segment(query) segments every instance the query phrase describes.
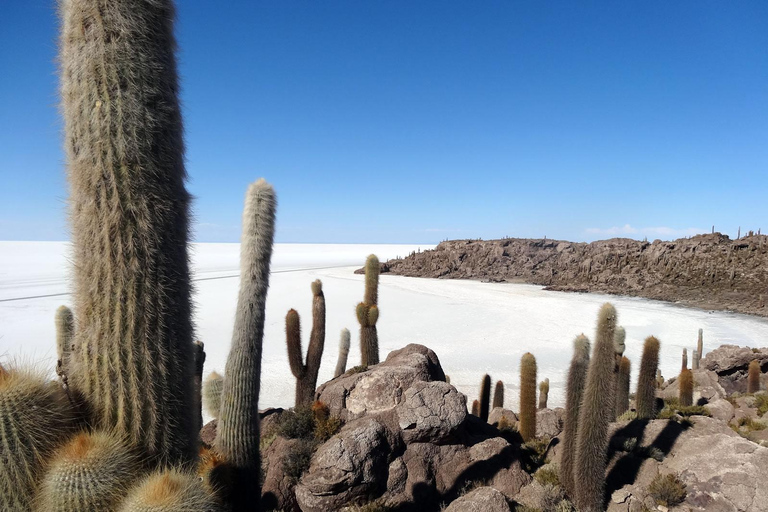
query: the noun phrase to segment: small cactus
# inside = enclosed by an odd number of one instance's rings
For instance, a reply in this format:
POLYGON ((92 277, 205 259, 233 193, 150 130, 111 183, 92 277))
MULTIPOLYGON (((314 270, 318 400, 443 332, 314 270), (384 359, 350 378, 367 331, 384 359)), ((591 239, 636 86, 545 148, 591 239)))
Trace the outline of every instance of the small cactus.
POLYGON ((549 379, 547 378, 539 384, 539 395, 538 408, 539 410, 547 408, 549 387, 549 379))
POLYGON ((339 346, 339 352, 337 364, 334 374, 334 379, 345 373, 351 343, 350 342, 350 331, 346 328, 341 330, 339 346))
POLYGON ((700 356, 697 349, 693 351, 692 360, 692 369, 697 371, 700 367, 700 356))
MULTIPOLYGON (((638 380, 636 396, 636 406, 638 419, 653 419, 656 415, 656 391, 657 383, 653 376, 657 375, 660 344, 657 338, 651 336, 645 339, 638 380)), ((661 378, 660 373, 657 378, 661 378)))
POLYGON ((286 317, 286 336, 289 360, 291 370, 296 379, 295 407, 309 406, 313 402, 321 359, 324 346, 325 334, 325 302, 322 290, 322 284, 320 280, 312 282, 313 302, 313 325, 305 363, 304 363, 301 346, 300 318, 297 312, 291 308, 286 317))
POLYGON ((224 508, 210 491, 206 487, 201 479, 194 474, 185 472, 175 469, 170 469, 155 473, 147 477, 131 490, 127 498, 119 508, 119 512, 190 512, 194 511, 207 512, 224 512, 224 508))
POLYGON ((760 389, 760 382, 761 368, 759 363, 756 359, 750 362, 748 369, 747 388, 747 393, 757 393, 760 389))
POLYGON ((482 421, 487 422, 489 414, 490 398, 491 377, 486 374, 483 378, 481 383, 479 403, 480 403, 479 416, 482 421))
POLYGON ((61 386, 29 371, 16 368, 0 370, 0 511, 30 511, 37 480, 41 474, 45 459, 72 434, 77 426, 77 419, 73 408, 61 386))
POLYGON ((81 432, 54 453, 35 500, 38 512, 73 512, 88 511, 113 512, 128 493, 130 486, 142 475, 143 465, 136 453, 130 449, 118 438, 110 434, 98 431, 91 433, 81 432))
POLYGON ((74 317, 70 309, 66 306, 62 305, 57 310, 55 316, 56 337, 57 349, 57 373, 64 381, 68 380, 69 370, 69 357, 73 349, 74 335, 75 326, 74 321, 74 317))
POLYGON ((495 383, 493 400, 492 404, 492 408, 504 407, 504 383, 500 380, 495 383))
POLYGON ((656 374, 656 387, 660 389, 663 385, 665 381, 660 369, 657 369, 656 374))
POLYGON ((616 416, 617 418, 629 409, 629 401, 630 381, 631 365, 630 360, 626 357, 622 355, 619 365, 617 376, 616 401, 616 416))
POLYGON ((682 363, 681 370, 687 369, 688 367, 688 359, 687 350, 688 349, 684 348, 682 354, 682 363))
POLYGON ((356 315, 361 327, 360 335, 361 351, 361 365, 368 367, 379 363, 379 354, 378 339, 376 325, 379 314, 377 303, 378 303, 378 284, 380 269, 379 259, 373 254, 368 256, 365 266, 365 290, 363 302, 359 303, 356 309, 356 315))
POLYGON ((560 480, 567 494, 571 497, 575 495, 574 472, 576 453, 576 441, 578 421, 583 393, 590 357, 590 343, 586 335, 580 334, 573 342, 574 350, 568 374, 566 394, 566 401, 563 437, 563 447, 560 476, 560 480))
POLYGON ((525 443, 535 438, 536 430, 536 392, 537 366, 535 357, 530 353, 525 353, 521 359, 521 367, 520 374, 521 378, 520 397, 520 408, 519 431, 525 443))
POLYGON ((681 406, 686 407, 693 405, 693 389, 694 385, 693 380, 693 372, 685 367, 681 372, 678 378, 679 382, 679 401, 681 406))
POLYGON ((479 400, 475 399, 472 404, 471 414, 477 417, 481 416, 480 415, 480 405, 479 400))
POLYGON ((700 362, 703 357, 703 329, 700 328, 698 331, 697 349, 698 353, 698 366, 700 366, 700 362))
POLYGON ((213 418, 218 418, 220 414, 221 400, 224 378, 215 371, 210 373, 205 380, 202 387, 202 399, 206 412, 213 418))
POLYGON ((626 331, 623 327, 617 326, 615 331, 614 338, 614 351, 616 355, 620 358, 624 354, 625 350, 626 331))
POLYGON ((579 415, 574 472, 575 493, 574 497, 577 508, 583 512, 598 512, 603 510, 605 481, 606 459, 609 441, 608 430, 610 424, 615 418, 615 380, 614 376, 615 356, 613 343, 617 316, 616 311, 611 304, 605 303, 599 312, 596 333, 595 344, 590 362, 579 415))

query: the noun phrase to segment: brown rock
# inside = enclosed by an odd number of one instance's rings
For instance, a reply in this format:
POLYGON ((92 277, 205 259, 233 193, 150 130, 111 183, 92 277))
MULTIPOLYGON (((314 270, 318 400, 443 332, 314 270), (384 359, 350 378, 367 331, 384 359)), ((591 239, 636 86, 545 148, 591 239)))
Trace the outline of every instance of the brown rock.
POLYGON ((283 467, 286 459, 292 451, 304 441, 297 439, 288 439, 278 436, 262 454, 266 471, 263 484, 261 505, 263 510, 283 510, 287 512, 300 512, 294 491, 297 482, 291 477, 285 474, 283 467))
POLYGON ((504 494, 491 487, 480 487, 453 501, 445 510, 445 512, 509 512, 511 509, 504 494))
POLYGON ((558 436, 562 432, 563 422, 560 414, 554 410, 550 409, 542 409, 537 411, 536 416, 536 437, 548 437, 550 438, 558 436))

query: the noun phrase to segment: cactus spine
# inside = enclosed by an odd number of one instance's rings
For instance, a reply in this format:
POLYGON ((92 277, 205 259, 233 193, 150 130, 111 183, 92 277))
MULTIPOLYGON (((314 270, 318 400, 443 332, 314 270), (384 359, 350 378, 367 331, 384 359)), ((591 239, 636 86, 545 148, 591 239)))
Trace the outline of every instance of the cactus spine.
POLYGON ((615 365, 615 355, 613 343, 617 316, 614 307, 606 302, 599 311, 594 348, 587 375, 578 421, 576 447, 576 460, 574 468, 575 482, 575 504, 581 512, 597 512, 603 510, 606 460, 609 439, 608 428, 615 415, 614 397, 615 389, 614 369, 615 365))
POLYGON ((638 383, 636 395, 636 401, 637 417, 640 419, 651 419, 655 417, 656 413, 656 391, 657 383, 653 376, 657 376, 658 359, 660 344, 657 338, 650 336, 645 340, 638 379, 638 383))
POLYGON ((628 358, 623 356, 620 361, 617 375, 616 402, 616 417, 618 417, 629 409, 629 400, 630 382, 631 364, 628 358))
POLYGON ((57 310, 55 316, 56 337, 57 349, 57 373, 64 380, 66 385, 68 383, 69 365, 69 357, 72 351, 74 338, 74 331, 75 327, 73 314, 67 306, 62 305, 57 310))
POLYGON ((172 469, 150 475, 131 491, 124 503, 119 507, 119 512, 189 512, 193 511, 218 512, 224 512, 224 508, 220 505, 214 495, 209 492, 200 478, 193 474, 172 469))
POLYGON ((761 368, 759 363, 756 359, 750 362, 748 369, 747 393, 757 393, 760 389, 760 380, 761 368))
POLYGON ((260 436, 258 405, 266 300, 269 282, 270 261, 273 245, 276 199, 273 187, 261 179, 248 187, 243 216, 243 231, 241 243, 241 266, 240 287, 232 342, 225 369, 220 415, 214 447, 234 467, 233 508, 235 512, 258 508, 260 494, 259 475, 261 466, 259 450, 260 436))
POLYGON ((493 408, 499 407, 504 408, 504 383, 500 380, 496 382, 495 386, 492 407, 493 408))
POLYGON ((286 337, 288 352, 288 357, 291 370, 296 379, 295 407, 308 406, 313 402, 319 368, 324 347, 325 331, 325 303, 320 279, 312 282, 313 300, 313 326, 305 364, 303 360, 301 344, 300 319, 298 313, 291 308, 286 316, 286 337))
POLYGON ((72 407, 66 395, 60 386, 41 377, 20 369, 11 368, 0 371, 0 510, 21 511, 32 510, 32 497, 46 457, 72 433, 76 425, 76 418, 72 407))
POLYGON ((202 387, 202 401, 206 411, 212 418, 218 418, 220 414, 221 398, 224 378, 216 372, 212 372, 205 380, 202 387))
POLYGON ((41 485, 36 501, 38 512, 69 512, 92 511, 113 512, 128 493, 131 484, 142 475, 142 465, 138 457, 118 438, 110 434, 102 432, 88 433, 82 432, 55 452, 41 485))
POLYGON ((681 406, 686 407, 693 405, 693 375, 692 371, 686 368, 683 368, 678 378, 679 390, 679 401, 681 406))
POLYGON ((521 378, 519 431, 524 441, 527 442, 535 438, 536 430, 536 391, 537 367, 535 357, 530 353, 525 353, 521 359, 521 368, 520 372, 521 378))
POLYGON ((489 414, 490 399, 491 389, 491 380, 490 376, 486 374, 483 378, 481 384, 479 402, 479 416, 482 421, 487 422, 489 414))
POLYGON ((126 437, 130 443, 140 446, 151 460, 173 464, 193 461, 197 454, 194 407, 191 305, 187 248, 189 196, 186 190, 181 115, 179 106, 173 30, 174 8, 172 0, 145 2, 68 0, 61 2, 61 87, 70 192, 76 324, 76 343, 71 359, 70 386, 87 401, 94 425, 126 437))
POLYGON ((378 339, 376 325, 378 318, 378 286, 380 267, 378 258, 373 254, 368 256, 365 265, 365 284, 364 301, 358 304, 356 314, 361 327, 360 335, 361 351, 361 365, 366 367, 379 363, 379 356, 378 339))
POLYGON ((681 370, 686 369, 687 369, 688 365, 688 359, 687 350, 685 347, 683 350, 682 357, 682 361, 681 370))
POLYGON ((573 342, 574 350, 568 374, 566 394, 566 401, 563 437, 563 449, 561 462, 560 479, 564 489, 570 498, 575 495, 574 476, 574 468, 576 457, 576 442, 577 430, 582 398, 590 357, 590 343, 586 335, 580 334, 573 342))
POLYGON ((547 378, 539 384, 539 394, 538 409, 546 409, 547 407, 549 387, 549 379, 547 378))
POLYGON ((337 364, 334 374, 334 379, 345 373, 351 343, 350 342, 350 331, 345 328, 341 330, 339 346, 339 352, 337 364))

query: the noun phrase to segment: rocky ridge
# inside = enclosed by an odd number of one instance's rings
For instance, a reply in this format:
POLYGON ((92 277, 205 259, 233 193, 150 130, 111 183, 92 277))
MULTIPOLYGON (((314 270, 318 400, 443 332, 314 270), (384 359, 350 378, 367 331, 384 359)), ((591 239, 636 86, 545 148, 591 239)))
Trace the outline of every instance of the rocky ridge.
POLYGON ((412 254, 405 258, 392 260, 382 264, 382 272, 413 277, 472 279, 496 282, 519 282, 540 285, 552 290, 617 294, 671 301, 697 307, 768 316, 768 236, 751 234, 733 241, 719 232, 671 241, 656 240, 651 242, 620 238, 584 243, 542 239, 458 240, 441 242, 435 249, 412 254))

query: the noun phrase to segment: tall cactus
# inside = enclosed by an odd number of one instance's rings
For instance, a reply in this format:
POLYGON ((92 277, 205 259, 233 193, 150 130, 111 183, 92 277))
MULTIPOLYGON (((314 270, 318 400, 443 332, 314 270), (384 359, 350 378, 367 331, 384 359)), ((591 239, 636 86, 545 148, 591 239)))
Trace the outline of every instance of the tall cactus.
POLYGON ((756 359, 750 362, 748 369, 747 393, 757 393, 760 389, 760 381, 761 369, 760 364, 756 359))
POLYGON ((69 369, 69 358, 73 348, 75 326, 74 317, 70 309, 66 306, 62 305, 57 310, 55 314, 56 341, 57 345, 57 373, 66 381, 68 381, 69 369))
POLYGON ((504 406, 504 384, 500 379, 495 385, 492 406, 492 408, 500 407, 503 408, 504 406))
POLYGON ((372 254, 368 256, 365 265, 365 289, 363 302, 359 303, 356 309, 356 315, 361 327, 360 335, 361 351, 361 365, 366 366, 374 365, 379 363, 379 354, 378 339, 376 325, 379 316, 378 305, 378 285, 380 269, 379 259, 372 254))
POLYGON ((345 373, 351 343, 350 340, 350 331, 346 328, 341 330, 339 346, 339 351, 337 363, 334 374, 334 379, 345 373))
POLYGON ((206 411, 211 417, 216 418, 220 417, 221 399, 224 378, 221 375, 214 371, 204 380, 202 388, 202 402, 206 411))
POLYGON ((683 368, 678 378, 679 390, 678 398, 681 406, 687 407, 693 405, 693 374, 691 370, 687 368, 683 368))
POLYGON ((479 400, 475 399, 472 404, 471 410, 471 414, 477 417, 480 417, 480 404, 479 400))
POLYGON ((174 8, 172 0, 133 1, 62 0, 61 87, 70 192, 70 206, 72 229, 76 340, 71 359, 70 385, 89 404, 92 424, 126 437, 129 442, 141 447, 148 459, 168 463, 190 462, 196 458, 197 438, 194 403, 191 292, 187 249, 190 197, 185 187, 184 149, 173 31, 174 8))
POLYGON ((202 385, 204 365, 206 357, 206 354, 204 350, 204 343, 200 341, 195 341, 193 345, 194 379, 194 387, 195 407, 197 423, 197 432, 201 429, 203 425, 202 396, 202 385))
POLYGON ((576 457, 576 440, 581 403, 590 357, 590 342, 584 334, 580 334, 573 342, 574 349, 568 375, 566 394, 565 418, 563 436, 563 449, 561 463, 560 480, 566 493, 572 498, 575 494, 575 485, 574 468, 576 457))
POLYGON ((548 404, 548 396, 550 383, 548 377, 539 383, 539 393, 538 410, 546 409, 548 404))
MULTIPOLYGON (((215 496, 206 487, 201 479, 194 474, 172 469, 151 474, 133 488, 126 499, 119 508, 118 512, 190 512, 194 511, 207 512, 224 512, 225 509, 221 506, 215 496)), ((248 510, 258 510, 258 508, 251 508, 248 510)))
POLYGON ((694 350, 693 352, 692 359, 692 369, 697 371, 700 367, 700 356, 698 350, 694 350))
POLYGON ((28 371, 11 367, 0 370, 0 511, 24 511, 32 509, 32 499, 38 479, 43 469, 44 461, 58 445, 65 441, 77 426, 75 413, 66 395, 60 386, 28 371))
POLYGON ((688 359, 687 350, 688 349, 684 348, 682 354, 682 361, 681 370, 689 368, 688 367, 688 359))
POLYGON ((59 449, 52 457, 47 471, 42 481, 36 501, 36 511, 41 512, 75 512, 88 511, 115 512, 119 504, 126 496, 132 483, 142 476, 143 467, 139 457, 118 438, 113 435, 102 432, 87 433, 82 432, 59 449))
POLYGON ((521 380, 520 393, 520 407, 519 430, 522 437, 523 441, 527 442, 535 438, 536 432, 536 392, 537 366, 535 357, 530 353, 525 353, 521 359, 520 376, 521 380))
POLYGON ((485 374, 481 382, 479 402, 480 406, 479 411, 479 416, 482 421, 487 422, 488 420, 490 404, 491 384, 491 377, 487 374, 485 374))
POLYGON ((300 319, 298 314, 295 310, 291 309, 286 316, 286 337, 290 368, 296 379, 295 407, 310 406, 314 400, 314 396, 320 364, 324 347, 325 333, 325 302, 322 290, 322 282, 318 279, 312 283, 313 301, 313 325, 306 360, 304 364, 301 346, 300 319))
POLYGON ((631 365, 630 361, 627 357, 623 356, 620 361, 617 376, 616 401, 616 417, 618 417, 629 409, 629 401, 630 381, 631 365))
POLYGON ((636 401, 637 417, 640 419, 653 419, 656 414, 656 382, 655 378, 658 368, 658 360, 660 344, 657 338, 650 336, 645 340, 638 379, 638 383, 636 395, 636 401))
POLYGON ((703 357, 703 329, 700 328, 698 331, 697 348, 699 361, 697 366, 700 366, 700 362, 703 357))
POLYGON ((606 302, 599 311, 594 348, 588 371, 579 415, 576 448, 576 460, 574 468, 575 482, 575 504, 581 512, 597 512, 603 510, 607 448, 609 443, 608 429, 615 416, 614 396, 615 390, 614 368, 615 364, 615 355, 613 343, 617 316, 614 307, 606 302))
POLYGON ((266 301, 269 282, 270 261, 273 246, 276 199, 273 187, 261 179, 249 186, 246 196, 243 218, 240 263, 241 267, 240 286, 232 342, 226 365, 217 435, 214 445, 218 452, 235 467, 234 485, 231 493, 235 512, 258 508, 260 493, 259 477, 261 465, 259 452, 260 438, 258 403, 260 388, 262 349, 266 301))
POLYGON ((625 329, 621 326, 617 326, 615 331, 614 338, 614 351, 616 355, 618 361, 622 357, 625 351, 626 345, 625 347, 626 333, 625 329))

